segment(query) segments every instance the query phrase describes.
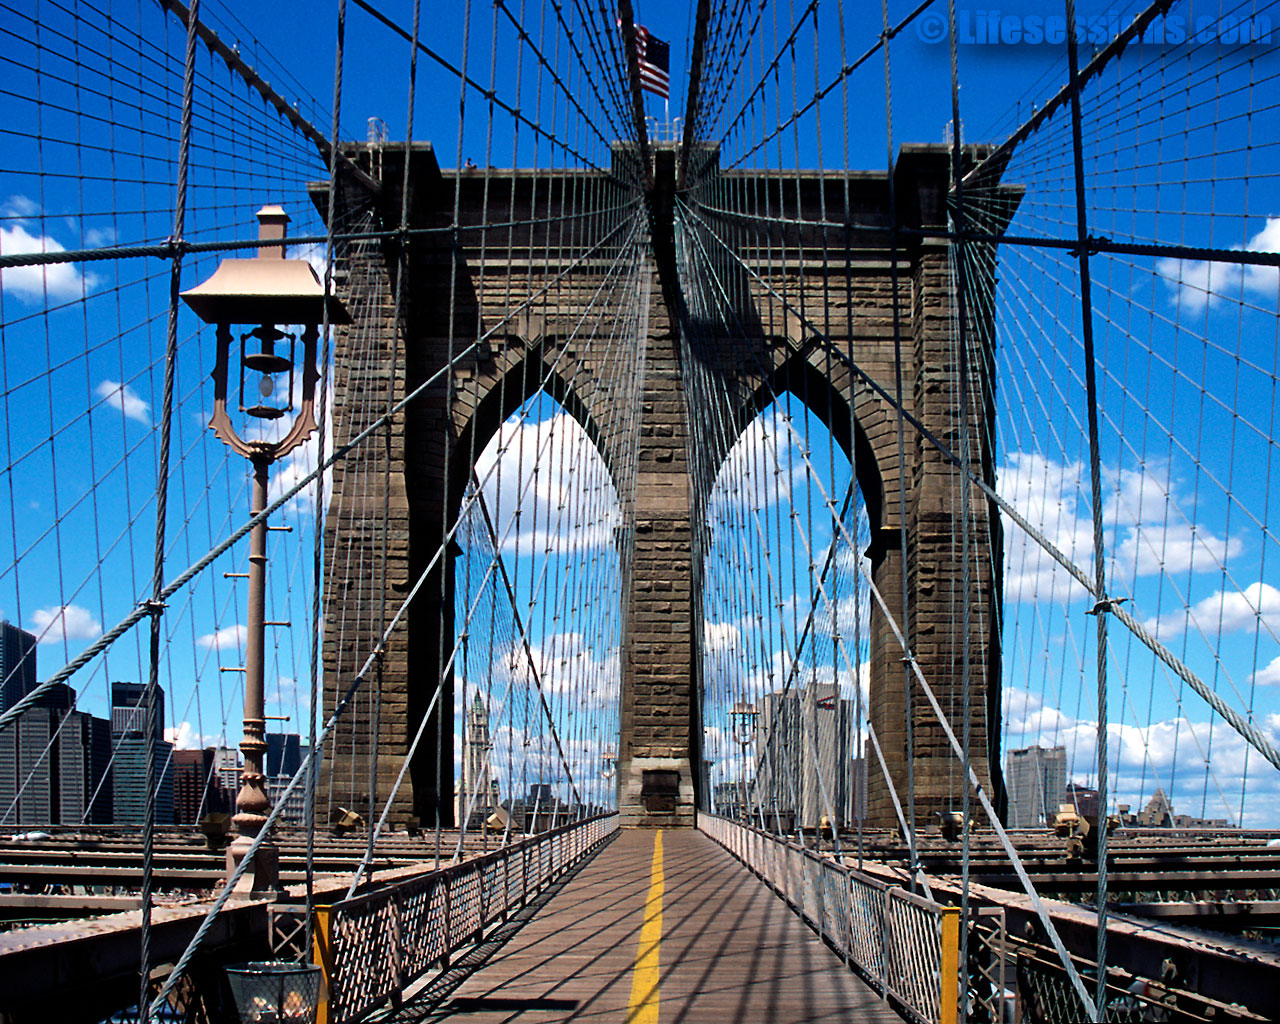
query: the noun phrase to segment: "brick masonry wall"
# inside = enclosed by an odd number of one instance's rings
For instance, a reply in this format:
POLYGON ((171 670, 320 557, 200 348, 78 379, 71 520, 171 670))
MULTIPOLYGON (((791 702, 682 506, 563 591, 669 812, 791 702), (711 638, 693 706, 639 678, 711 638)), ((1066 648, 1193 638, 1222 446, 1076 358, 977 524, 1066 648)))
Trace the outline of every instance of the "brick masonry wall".
MULTIPOLYGON (((393 424, 388 433, 337 469, 326 532, 330 552, 324 682, 330 701, 371 648, 380 603, 394 611, 440 546, 473 460, 504 418, 544 380, 597 444, 616 483, 635 487, 621 497, 634 530, 623 657, 623 708, 618 777, 624 820, 636 824, 690 824, 700 728, 694 713, 698 657, 691 640, 701 601, 692 567, 691 500, 702 500, 707 480, 690 480, 689 433, 677 326, 651 266, 643 271, 649 297, 643 352, 628 351, 616 311, 597 304, 607 260, 562 276, 567 258, 617 223, 531 230, 494 261, 472 242, 456 264, 446 240, 413 243, 401 332, 394 323, 395 251, 380 248, 352 255, 345 289, 366 320, 364 329, 338 336, 335 441, 341 443, 396 398, 429 378, 484 329, 499 328, 393 424), (676 812, 648 814, 639 799, 643 771, 652 767, 681 772, 676 812), (640 424, 618 414, 631 407, 624 387, 639 387, 640 424)), ((873 578, 894 617, 900 619, 903 572, 911 595, 907 623, 919 663, 959 734, 962 702, 955 562, 958 474, 907 425, 901 460, 896 413, 848 364, 848 359, 892 394, 895 386, 894 296, 889 253, 880 243, 849 254, 847 261, 807 258, 803 244, 770 268, 769 287, 740 282, 756 332, 714 348, 696 369, 724 382, 724 414, 745 427, 772 391, 789 387, 827 418, 857 464, 873 525, 873 578), (898 539, 904 516, 908 525, 905 557, 898 539)), ((431 726, 394 813, 427 821, 452 814, 452 679, 439 677, 453 642, 451 558, 439 564, 387 645, 377 706, 366 698, 339 731, 327 765, 320 809, 367 804, 370 757, 376 752, 377 792, 385 797, 436 685, 447 721, 431 726)), ((917 246, 901 250, 896 283, 906 402, 937 437, 954 446, 960 437, 952 417, 955 378, 945 250, 917 246)), ((990 572, 991 510, 974 496, 970 713, 975 769, 988 784, 987 746, 993 720, 988 685, 999 670, 993 638, 996 591, 990 572)), ((463 181, 462 223, 479 223, 487 193, 492 219, 537 219, 606 186, 586 175, 530 180, 519 172, 493 172, 486 183, 463 181)), ((907 800, 906 708, 901 650, 884 615, 876 608, 870 623, 872 716, 899 799, 907 800)), ((957 801, 964 775, 914 685, 915 813, 923 825, 957 801)), ((899 204, 919 224, 941 223, 946 154, 919 149, 898 164, 899 204)), ((416 227, 450 223, 453 181, 441 175, 427 146, 414 149, 412 220, 416 227)), ((884 176, 857 178, 851 203, 860 218, 887 217, 884 176)), ((897 825, 887 787, 871 753, 868 812, 873 825, 897 825)), ((398 211, 404 149, 377 153, 384 182, 383 210, 398 211)), ((815 217, 820 188, 829 212, 844 182, 806 177, 797 203, 803 216, 815 217)), ((972 437, 984 438, 990 393, 975 366, 972 437)), ((699 452, 701 465, 717 465, 724 452, 699 452)), ((355 152, 373 169, 368 149, 355 152)))

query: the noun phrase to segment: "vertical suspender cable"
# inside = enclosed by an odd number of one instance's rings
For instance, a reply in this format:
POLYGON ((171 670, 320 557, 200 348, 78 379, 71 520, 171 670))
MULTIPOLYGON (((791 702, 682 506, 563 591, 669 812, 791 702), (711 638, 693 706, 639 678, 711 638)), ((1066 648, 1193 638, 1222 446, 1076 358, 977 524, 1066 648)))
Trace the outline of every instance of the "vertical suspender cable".
MULTIPOLYGON (((958 431, 961 534, 962 668, 962 748, 966 771, 971 768, 971 733, 972 719, 970 685, 971 628, 970 505, 971 487, 969 471, 970 453, 968 343, 966 324, 967 253, 964 237, 967 221, 963 189, 963 147, 959 95, 955 0, 948 0, 952 115, 952 149, 955 229, 958 236, 954 244, 954 302, 956 325, 959 420, 958 431)), ((970 846, 970 827, 971 788, 967 776, 963 781, 961 832, 962 845, 960 963, 962 980, 967 977, 970 846)), ((960 985, 960 1020, 967 1019, 968 983, 960 985)))
POLYGON ((1106 675, 1108 602, 1106 591, 1096 375, 1082 143, 1082 120, 1078 81, 1078 58, 1074 0, 1066 0, 1067 38, 1071 93, 1071 114, 1078 243, 1082 329, 1086 382, 1086 408, 1089 440, 1095 589, 1097 601, 1093 610, 1097 621, 1097 762, 1098 812, 1097 843, 1097 960, 1096 1021, 1105 1019, 1106 992, 1107 902, 1107 679, 1106 675))
MULTIPOLYGON (((315 479, 315 500, 313 508, 313 582, 310 651, 309 759, 304 798, 304 817, 307 823, 305 863, 306 886, 304 959, 310 954, 313 938, 315 823, 315 804, 319 759, 315 754, 319 705, 319 665, 321 649, 320 633, 323 589, 324 521, 324 472, 315 479)), ((337 187, 341 100, 344 63, 346 0, 338 0, 331 140, 329 156, 329 181, 327 201, 325 287, 326 297, 332 289, 337 211, 337 187)), ((329 375, 329 303, 324 302, 321 330, 321 365, 317 403, 317 467, 324 464, 328 415, 327 398, 329 375)))
POLYGON ((182 264, 181 244, 184 233, 192 114, 199 0, 192 0, 188 15, 173 229, 170 241, 173 251, 171 266, 159 452, 156 488, 156 516, 152 592, 148 607, 150 615, 150 651, 144 722, 146 795, 144 817, 140 937, 139 1024, 146 1024, 151 1016, 147 995, 149 986, 154 847, 156 770, 155 761, 156 703, 160 658, 160 637, 163 621, 164 561, 169 472, 177 348, 177 324, 182 264))
MULTIPOLYGON (((908 542, 906 498, 906 467, 902 345, 898 269, 898 226, 894 168, 890 50, 891 39, 886 0, 882 0, 882 34, 886 111, 887 180, 891 251, 890 277, 892 324, 894 343, 896 439, 898 462, 899 573, 901 584, 902 629, 909 649, 910 643, 910 599, 908 581, 908 542)), ((913 891, 920 871, 916 833, 915 770, 912 671, 909 663, 904 657, 903 668, 908 803, 907 814, 907 836, 911 884, 913 891)), ((846 219, 852 221, 852 212, 846 207, 846 219)), ((886 785, 893 786, 892 779, 886 777, 886 785)))

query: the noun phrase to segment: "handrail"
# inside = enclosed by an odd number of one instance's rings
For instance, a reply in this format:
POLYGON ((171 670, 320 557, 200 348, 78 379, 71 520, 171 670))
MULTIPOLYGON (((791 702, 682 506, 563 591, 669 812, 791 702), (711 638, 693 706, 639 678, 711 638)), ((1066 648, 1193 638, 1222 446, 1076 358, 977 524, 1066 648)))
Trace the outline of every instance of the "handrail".
POLYGON ((405 988, 433 968, 447 965, 455 951, 480 939, 491 924, 525 902, 605 841, 617 829, 617 813, 609 813, 558 827, 455 864, 347 898, 328 907, 317 908, 314 959, 325 971, 327 996, 322 1019, 331 1024, 358 1020, 387 1001, 397 1006, 405 988))
POLYGON ((958 974, 946 965, 958 963, 959 935, 958 911, 748 825, 699 812, 698 828, 734 855, 793 907, 870 985, 887 998, 891 996, 906 1016, 922 1024, 953 1024, 957 1017, 958 974))

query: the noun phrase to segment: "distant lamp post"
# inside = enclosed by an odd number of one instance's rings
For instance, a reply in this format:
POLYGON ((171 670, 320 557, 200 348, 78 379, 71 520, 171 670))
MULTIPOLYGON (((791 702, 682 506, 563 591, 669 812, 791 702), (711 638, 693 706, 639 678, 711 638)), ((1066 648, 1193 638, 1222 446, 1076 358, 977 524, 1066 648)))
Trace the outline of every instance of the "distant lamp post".
POLYGON ((601 757, 602 764, 601 775, 604 780, 612 780, 616 775, 616 768, 617 758, 615 753, 611 750, 606 750, 601 757))
POLYGON ((734 704, 729 713, 733 738, 741 747, 740 775, 741 793, 740 816, 745 820, 747 816, 747 785, 746 781, 747 761, 747 748, 755 739, 756 722, 760 714, 753 703, 739 701, 734 704))
MULTIPOLYGON (((216 325, 217 351, 214 373, 214 408, 209 426, 220 440, 251 461, 253 469, 252 516, 266 509, 269 465, 303 444, 316 431, 314 400, 318 374, 316 363, 317 340, 326 309, 324 287, 309 262, 284 258, 287 215, 280 206, 267 206, 258 212, 260 245, 256 258, 224 259, 210 279, 181 294, 185 302, 204 322, 216 325), (238 342, 238 411, 266 425, 293 415, 293 420, 256 438, 241 438, 227 410, 230 357, 238 342), (295 377, 301 345, 301 386, 295 409, 295 377), (296 336, 279 328, 297 327, 296 336)), ((272 805, 266 791, 263 764, 265 752, 264 639, 267 524, 256 524, 250 534, 248 617, 245 669, 243 767, 234 820, 236 836, 227 851, 228 874, 237 868, 265 823, 272 805)), ((237 886, 237 894, 247 895, 279 892, 278 851, 265 842, 237 886)), ((335 296, 327 297, 328 321, 336 325, 351 323, 347 310, 335 296)))

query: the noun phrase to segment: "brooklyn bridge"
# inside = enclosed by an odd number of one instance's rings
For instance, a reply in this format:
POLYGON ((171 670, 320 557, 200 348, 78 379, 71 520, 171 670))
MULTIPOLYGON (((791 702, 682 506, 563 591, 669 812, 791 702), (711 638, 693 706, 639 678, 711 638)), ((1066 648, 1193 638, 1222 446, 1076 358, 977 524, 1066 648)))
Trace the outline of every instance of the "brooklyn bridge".
POLYGON ((1172 0, 998 12, 943 2, 610 4, 578 0, 337 1, 326 5, 30 0, 6 8, 0 172, 0 509, 0 1022, 356 1021, 1270 1021, 1280 1019, 1280 505, 1280 108, 1280 10, 1260 0, 1200 7, 1172 0))

